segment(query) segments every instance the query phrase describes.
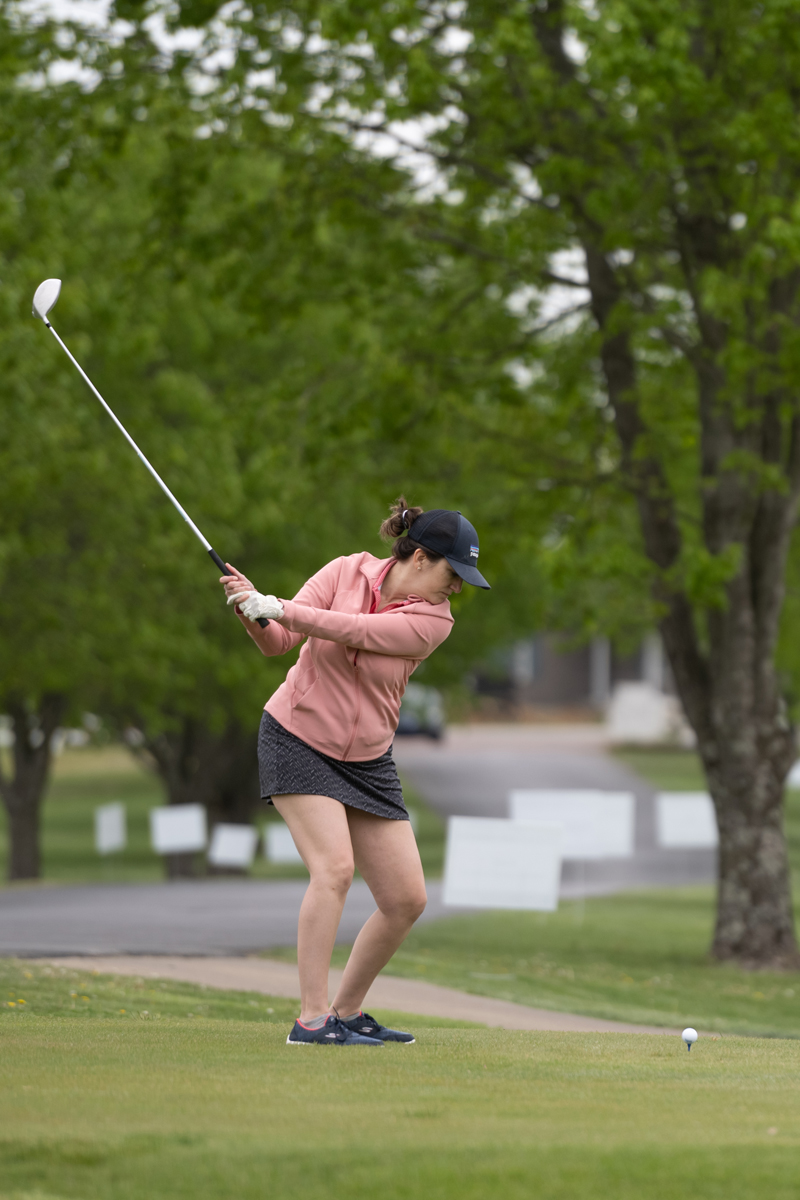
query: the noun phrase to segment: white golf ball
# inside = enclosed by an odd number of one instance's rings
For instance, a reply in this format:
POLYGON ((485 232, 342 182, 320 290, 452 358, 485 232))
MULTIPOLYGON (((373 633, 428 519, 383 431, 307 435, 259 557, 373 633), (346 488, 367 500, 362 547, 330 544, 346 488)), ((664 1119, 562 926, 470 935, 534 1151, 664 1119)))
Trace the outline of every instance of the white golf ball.
POLYGON ((698 1033, 693 1027, 687 1027, 682 1034, 682 1039, 687 1045, 687 1049, 691 1050, 691 1046, 698 1040, 698 1033))

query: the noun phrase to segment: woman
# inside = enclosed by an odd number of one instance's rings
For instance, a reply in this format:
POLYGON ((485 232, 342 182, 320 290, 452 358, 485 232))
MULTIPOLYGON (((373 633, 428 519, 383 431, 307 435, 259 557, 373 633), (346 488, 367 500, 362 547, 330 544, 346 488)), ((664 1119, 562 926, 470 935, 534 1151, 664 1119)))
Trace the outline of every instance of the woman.
POLYGON ((265 656, 284 654, 306 638, 296 664, 266 706, 259 735, 259 762, 262 796, 274 804, 287 824, 311 877, 299 916, 298 955, 302 1014, 286 1040, 290 1044, 318 1043, 381 1046, 385 1041, 414 1042, 413 1035, 385 1028, 360 1009, 375 976, 394 954, 427 904, 422 867, 391 752, 402 697, 410 674, 448 635, 453 624, 448 596, 461 590, 462 580, 482 588, 490 587, 477 569, 478 538, 473 526, 455 511, 409 508, 402 496, 381 528, 381 537, 394 540, 390 559, 380 560, 366 552, 333 560, 309 580, 291 602, 261 595, 238 570, 220 580, 244 626, 265 656), (378 906, 356 939, 332 1006, 327 1002, 330 956, 355 865, 366 881, 378 906), (265 629, 256 624, 260 616, 270 620, 265 629))

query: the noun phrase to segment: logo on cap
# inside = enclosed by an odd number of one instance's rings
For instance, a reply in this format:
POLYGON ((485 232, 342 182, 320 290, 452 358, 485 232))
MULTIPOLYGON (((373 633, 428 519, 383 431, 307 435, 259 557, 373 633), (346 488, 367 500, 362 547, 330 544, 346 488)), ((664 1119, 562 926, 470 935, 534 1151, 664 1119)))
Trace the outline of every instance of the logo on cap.
POLYGON ((472 545, 470 547, 470 557, 478 558, 479 554, 479 547, 472 545))

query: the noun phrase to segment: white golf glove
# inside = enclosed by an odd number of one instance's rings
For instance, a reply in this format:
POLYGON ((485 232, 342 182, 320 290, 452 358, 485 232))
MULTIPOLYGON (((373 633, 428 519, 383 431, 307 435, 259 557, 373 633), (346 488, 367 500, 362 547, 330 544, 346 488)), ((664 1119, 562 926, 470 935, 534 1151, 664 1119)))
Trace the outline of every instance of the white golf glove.
POLYGON ((271 619, 277 619, 283 617, 284 609, 279 600, 273 595, 263 595, 255 591, 238 593, 229 597, 227 601, 228 605, 239 604, 242 612, 250 621, 255 622, 260 618, 271 619))

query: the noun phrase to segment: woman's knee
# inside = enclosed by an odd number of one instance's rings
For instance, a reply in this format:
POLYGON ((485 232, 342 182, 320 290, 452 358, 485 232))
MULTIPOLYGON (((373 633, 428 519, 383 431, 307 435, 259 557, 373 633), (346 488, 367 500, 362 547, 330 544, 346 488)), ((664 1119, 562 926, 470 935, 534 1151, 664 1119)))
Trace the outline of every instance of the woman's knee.
POLYGON ((427 903, 427 896, 424 886, 412 889, 398 896, 385 899, 380 903, 379 907, 384 916, 411 925, 422 915, 427 903))
POLYGON ((328 888, 339 895, 346 895, 352 883, 354 875, 354 864, 352 856, 340 855, 334 858, 326 859, 313 865, 310 872, 312 883, 328 888))

